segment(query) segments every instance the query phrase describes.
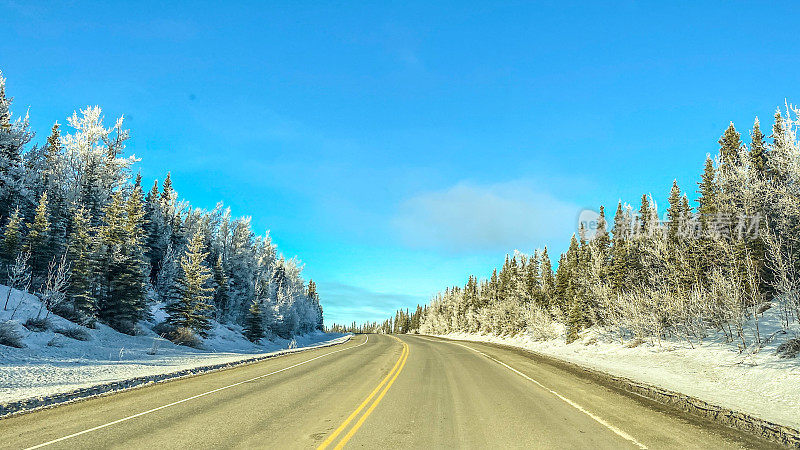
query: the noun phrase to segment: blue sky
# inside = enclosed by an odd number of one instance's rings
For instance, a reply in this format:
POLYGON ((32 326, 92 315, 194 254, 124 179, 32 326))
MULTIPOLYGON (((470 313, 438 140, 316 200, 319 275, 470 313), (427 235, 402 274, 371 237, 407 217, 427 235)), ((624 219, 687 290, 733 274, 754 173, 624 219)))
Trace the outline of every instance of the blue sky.
POLYGON ((563 2, 296 2, 146 2, 107 4, 0 0, 0 64, 18 113, 28 107, 40 142, 54 121, 63 122, 76 108, 101 104, 108 120, 124 114, 132 135, 129 150, 143 159, 140 165, 145 180, 160 179, 170 169, 180 195, 203 208, 224 200, 236 215, 252 215, 257 230, 269 230, 285 255, 298 255, 305 263, 305 275, 318 281, 328 321, 378 320, 400 307, 411 307, 445 286, 463 283, 470 272, 485 276, 512 250, 527 252, 549 243, 554 259, 565 246, 581 209, 602 204, 613 210, 619 198, 635 204, 642 193, 651 193, 663 204, 674 177, 692 196, 706 153, 717 151, 716 141, 730 120, 746 134, 757 114, 767 126, 776 106, 797 98, 799 53, 795 35, 800 9, 794 2, 563 2))

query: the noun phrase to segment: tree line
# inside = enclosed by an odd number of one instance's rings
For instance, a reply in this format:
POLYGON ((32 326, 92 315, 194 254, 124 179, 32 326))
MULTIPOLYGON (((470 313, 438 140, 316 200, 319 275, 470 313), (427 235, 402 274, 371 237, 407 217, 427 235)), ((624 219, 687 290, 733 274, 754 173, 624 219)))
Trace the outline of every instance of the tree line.
POLYGON ((426 306, 417 305, 416 310, 410 314, 408 309, 401 309, 396 311, 394 318, 390 318, 380 322, 375 321, 359 323, 355 321, 348 325, 333 323, 326 328, 329 332, 348 333, 371 333, 394 334, 404 334, 413 332, 419 329, 427 309, 426 306))
POLYGON ((616 330, 621 338, 654 339, 677 337, 693 344, 717 329, 743 349, 754 345, 757 349, 775 336, 762 336, 758 320, 768 308, 778 308, 785 329, 800 319, 800 147, 797 142, 798 110, 787 106, 786 111, 776 111, 770 135, 766 136, 756 118, 747 144, 731 122, 719 140, 719 153, 706 158, 693 207, 687 194, 673 181, 664 218, 659 217, 658 208, 651 195, 642 195, 638 211, 620 200, 609 225, 603 206, 593 224, 581 223, 566 252, 559 256, 555 271, 547 247, 530 254, 507 255, 502 268, 483 281, 471 274, 464 286, 452 286, 435 295, 424 310, 419 327, 411 330, 433 334, 475 332, 508 335, 526 332, 540 339, 564 335, 569 343, 578 338, 582 331, 594 325, 616 330))
POLYGON ((188 202, 179 200, 169 173, 146 190, 140 175, 132 176, 137 158, 123 155, 129 135, 120 118, 107 128, 100 107, 88 107, 67 118, 65 130, 56 122, 43 145, 34 144, 28 116, 12 117, 12 100, 5 92, 6 80, 0 76, 0 259, 2 283, 33 292, 44 302, 46 309, 90 328, 99 321, 129 335, 139 332, 142 321, 151 320, 154 308, 161 306, 168 315, 162 328, 171 334, 179 329, 207 337, 212 320, 243 325, 245 335, 253 341, 272 336, 287 337, 323 328, 322 309, 314 281, 304 282, 299 261, 280 256, 269 235, 257 236, 252 229, 250 217, 232 218, 230 209, 220 204, 210 211, 192 207, 188 202))

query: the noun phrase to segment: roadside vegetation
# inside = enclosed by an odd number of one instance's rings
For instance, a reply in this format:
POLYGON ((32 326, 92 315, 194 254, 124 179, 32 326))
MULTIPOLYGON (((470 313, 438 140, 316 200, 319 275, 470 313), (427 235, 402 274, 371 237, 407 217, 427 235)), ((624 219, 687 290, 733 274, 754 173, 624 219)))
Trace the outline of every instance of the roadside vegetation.
MULTIPOLYGON (((800 329, 800 145, 797 141, 798 109, 789 107, 775 113, 771 133, 765 134, 756 118, 746 144, 732 123, 720 137, 718 154, 708 156, 698 182, 694 201, 675 181, 671 187, 665 215, 661 216, 652 195, 643 195, 637 209, 621 201, 610 219, 601 205, 595 220, 581 223, 579 232, 572 236, 568 250, 557 258, 556 270, 546 247, 529 255, 518 253, 507 255, 502 268, 483 281, 471 274, 465 286, 451 286, 433 297, 430 303, 411 314, 402 310, 387 322, 341 327, 349 331, 418 332, 429 334, 476 333, 509 336, 521 334, 543 340, 561 336, 569 343, 578 339, 585 330, 594 327, 616 335, 620 340, 658 343, 664 339, 676 339, 693 347, 711 334, 721 333, 727 341, 738 346, 740 352, 755 352, 774 340, 786 342, 781 348, 794 349, 800 329), (780 317, 780 326, 765 330, 759 321, 767 311, 780 317)), ((786 349, 780 353, 787 356, 797 353, 786 349)))
MULTIPOLYGON (((129 134, 120 117, 107 128, 100 107, 88 107, 67 118, 65 126, 56 122, 45 141, 35 145, 27 114, 21 117, 12 115, 12 99, 6 95, 6 82, 0 75, 0 282, 11 288, 2 300, 4 316, 9 320, 0 327, 0 345, 19 346, 17 321, 33 333, 50 329, 49 316, 54 313, 84 327, 95 328, 97 321, 129 335, 142 334, 141 326, 163 312, 164 335, 186 345, 198 345, 198 339, 207 337, 213 322, 238 325, 252 342, 275 337, 286 338, 322 329, 322 309, 313 281, 304 282, 299 261, 282 257, 268 235, 256 237, 249 217, 232 218, 230 210, 219 203, 212 211, 195 208, 177 196, 169 172, 147 190, 135 169, 138 158, 124 153, 129 134), (33 318, 15 315, 24 295, 13 294, 20 291, 33 293, 42 304, 33 318)), ((68 338, 80 340, 89 339, 83 328, 63 328, 55 331, 68 338)))

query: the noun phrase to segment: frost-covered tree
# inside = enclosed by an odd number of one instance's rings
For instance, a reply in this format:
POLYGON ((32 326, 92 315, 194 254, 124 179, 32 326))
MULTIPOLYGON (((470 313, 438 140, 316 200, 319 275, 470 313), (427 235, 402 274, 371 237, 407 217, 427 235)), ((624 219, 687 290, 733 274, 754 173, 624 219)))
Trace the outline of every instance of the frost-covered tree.
POLYGON ((72 303, 74 309, 78 314, 87 319, 97 315, 97 301, 95 293, 95 288, 97 277, 97 263, 95 259, 95 250, 94 231, 91 226, 88 211, 80 207, 75 209, 72 221, 72 231, 68 246, 68 258, 71 263, 71 271, 66 292, 67 299, 72 303))
POLYGON ((207 338, 207 332, 211 327, 209 314, 212 307, 213 289, 210 285, 212 277, 211 271, 207 266, 205 260, 207 255, 203 250, 203 236, 199 233, 195 233, 180 262, 181 271, 176 281, 176 288, 177 298, 166 305, 165 310, 168 315, 166 322, 175 326, 190 329, 202 336, 207 338))
POLYGON ((25 250, 31 254, 31 260, 32 274, 35 280, 41 281, 46 274, 47 268, 51 258, 50 225, 48 214, 48 203, 47 194, 45 191, 40 199, 32 222, 27 225, 28 231, 25 243, 25 250))
POLYGON ((760 122, 756 117, 751 134, 751 143, 749 147, 749 154, 752 166, 754 170, 763 176, 766 176, 767 164, 767 146, 764 135, 760 129, 760 122))
POLYGON ((101 319, 116 329, 128 333, 134 333, 137 322, 149 315, 146 305, 145 277, 140 243, 137 239, 136 223, 141 219, 135 205, 125 201, 122 192, 115 192, 111 197, 109 204, 104 208, 103 220, 99 229, 97 254, 98 266, 102 275, 97 285, 98 313, 101 319), (133 216, 128 214, 133 210, 133 216))
MULTIPOLYGON (((660 222, 652 196, 642 195, 638 218, 634 219, 630 206, 619 201, 610 242, 605 241, 601 226, 591 242, 583 228, 560 257, 548 302, 529 302, 536 288, 518 292, 519 285, 533 286, 536 257, 507 256, 501 268, 484 281, 470 275, 465 287, 449 287, 434 296, 422 313, 419 330, 429 333, 447 333, 456 331, 487 332, 498 334, 524 332, 537 336, 553 337, 559 321, 568 341, 578 339, 585 328, 596 325, 616 329, 621 338, 660 340, 667 337, 678 337, 692 343, 706 336, 709 329, 716 330, 743 348, 763 345, 757 325, 753 331, 744 328, 748 320, 758 324, 759 311, 779 304, 784 328, 800 320, 800 207, 800 147, 796 135, 800 122, 797 109, 787 107, 786 113, 777 112, 771 142, 767 145, 756 120, 749 144, 743 144, 732 123, 721 136, 719 155, 707 157, 700 180, 697 211, 691 209, 688 198, 674 181, 669 197, 666 225, 660 222)), ((399 311, 376 329, 404 332, 407 312, 399 311)), ((548 291, 544 278, 553 272, 540 256, 539 276, 542 293, 548 291)), ((349 329, 370 329, 367 324, 349 329)))
POLYGON ((6 96, 6 79, 2 77, 2 72, 0 72, 0 218, 7 218, 27 195, 27 190, 23 184, 24 174, 22 163, 22 155, 24 146, 32 140, 34 134, 30 131, 28 114, 14 120, 11 108, 13 99, 6 96))
POLYGON ((257 343, 265 336, 265 332, 263 322, 263 312, 259 301, 254 299, 249 308, 244 327, 244 334, 246 338, 252 342, 257 343))
POLYGON ((0 75, 0 258, 5 269, 13 266, 25 248, 30 251, 38 286, 47 281, 47 267, 53 256, 66 254, 65 267, 71 267, 64 298, 77 317, 89 320, 95 317, 122 331, 133 333, 150 314, 150 297, 169 305, 180 297, 174 288, 183 272, 176 255, 185 255, 188 245, 187 236, 202 236, 203 267, 212 269, 213 281, 207 286, 214 290, 209 317, 244 324, 254 297, 260 301, 263 326, 268 329, 279 329, 286 337, 322 327, 322 309, 317 295, 308 296, 298 261, 281 259, 268 235, 259 237, 252 231, 249 218, 232 219, 230 210, 219 205, 211 212, 191 207, 187 201, 179 200, 169 171, 160 188, 157 181, 145 196, 141 176, 131 177, 135 156, 124 154, 128 133, 121 118, 106 127, 100 107, 87 107, 67 117, 66 126, 54 123, 44 145, 28 146, 33 137, 26 117, 12 117, 11 98, 6 96, 5 81, 0 75))
POLYGON ((5 265, 9 265, 13 263, 20 251, 22 244, 22 219, 18 208, 12 212, 11 216, 7 222, 3 233, 2 244, 2 259, 5 265))

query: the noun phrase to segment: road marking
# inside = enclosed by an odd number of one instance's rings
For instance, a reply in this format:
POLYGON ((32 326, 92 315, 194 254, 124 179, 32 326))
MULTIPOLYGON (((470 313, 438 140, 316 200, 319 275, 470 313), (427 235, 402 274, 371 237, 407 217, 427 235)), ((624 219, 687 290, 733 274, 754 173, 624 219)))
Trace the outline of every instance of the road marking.
POLYGON ((385 386, 378 396, 360 418, 338 443, 334 448, 337 450, 342 448, 350 439, 361 426, 383 398, 402 370, 408 357, 409 352, 409 348, 407 344, 394 336, 390 336, 403 344, 403 349, 399 358, 392 369, 380 383, 358 407, 337 429, 332 432, 330 436, 317 447, 317 450, 325 450, 348 425, 369 403, 385 384, 385 386))
POLYGON ((387 375, 363 402, 358 406, 356 410, 351 413, 341 425, 329 435, 327 439, 321 443, 318 447, 319 450, 325 449, 347 426, 367 405, 370 401, 380 390, 384 385, 392 376, 401 363, 406 353, 406 348, 404 345, 400 356, 396 363, 387 375))
POLYGON ((25 450, 31 450, 41 448, 85 434, 95 431, 139 417, 155 412, 202 397, 263 378, 280 373, 330 355, 347 350, 359 347, 367 343, 369 336, 367 335, 365 341, 360 344, 330 352, 287 367, 273 372, 212 390, 142 412, 75 433, 31 447, 25 450))
POLYGON ((619 436, 631 442, 641 449, 647 449, 647 447, 628 434, 596 415, 587 410, 577 403, 551 389, 534 379, 520 371, 497 359, 487 354, 466 345, 455 342, 445 340, 443 341, 423 338, 419 338, 434 342, 445 342, 466 348, 487 358, 505 367, 554 395, 563 401, 591 418, 619 436))

